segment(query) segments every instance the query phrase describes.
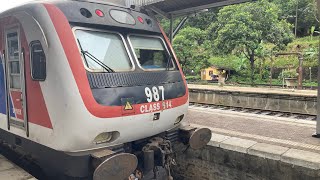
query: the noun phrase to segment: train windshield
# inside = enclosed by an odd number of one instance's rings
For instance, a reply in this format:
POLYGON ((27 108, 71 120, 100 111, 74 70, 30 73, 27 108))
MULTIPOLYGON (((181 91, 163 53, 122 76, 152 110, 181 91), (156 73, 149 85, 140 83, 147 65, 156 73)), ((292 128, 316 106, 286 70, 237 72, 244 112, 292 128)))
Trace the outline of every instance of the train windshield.
POLYGON ((140 66, 144 69, 149 70, 174 70, 174 64, 172 58, 170 54, 166 48, 161 38, 159 37, 142 36, 130 35, 129 38, 136 57, 138 61, 140 66))
POLYGON ((76 30, 75 33, 78 40, 81 45, 82 51, 88 54, 92 55, 93 58, 88 58, 84 56, 85 64, 90 71, 99 72, 104 72, 107 70, 105 66, 111 69, 116 72, 119 71, 128 71, 132 69, 132 64, 129 57, 128 53, 124 44, 122 38, 119 34, 107 32, 101 32, 85 30, 76 30))

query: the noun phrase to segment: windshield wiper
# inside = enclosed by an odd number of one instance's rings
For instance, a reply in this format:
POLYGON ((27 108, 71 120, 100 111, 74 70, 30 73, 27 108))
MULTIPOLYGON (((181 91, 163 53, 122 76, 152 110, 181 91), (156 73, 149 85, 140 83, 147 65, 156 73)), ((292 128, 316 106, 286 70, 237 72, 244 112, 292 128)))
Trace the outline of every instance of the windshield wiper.
POLYGON ((170 69, 170 62, 172 62, 173 64, 172 57, 169 53, 168 62, 167 60, 166 70, 169 71, 170 69))
POLYGON ((86 58, 86 56, 93 60, 93 61, 99 65, 108 72, 111 73, 115 72, 114 70, 105 64, 100 60, 93 55, 87 51, 84 51, 81 44, 79 39, 76 40, 78 41, 80 48, 81 52, 83 55, 86 61, 87 61, 86 58))

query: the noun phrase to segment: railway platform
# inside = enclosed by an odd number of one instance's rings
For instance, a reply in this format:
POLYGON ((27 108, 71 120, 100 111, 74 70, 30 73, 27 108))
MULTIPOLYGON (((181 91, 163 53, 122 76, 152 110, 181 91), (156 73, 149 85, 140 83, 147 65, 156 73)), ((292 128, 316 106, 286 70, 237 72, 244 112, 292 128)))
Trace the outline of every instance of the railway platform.
POLYGON ((234 107, 259 110, 266 110, 276 112, 281 112, 297 114, 311 115, 315 116, 317 114, 316 110, 317 102, 317 90, 300 90, 292 89, 270 88, 261 88, 243 87, 227 86, 221 87, 213 85, 201 85, 189 84, 190 102, 195 103, 209 104, 214 105, 230 107, 234 107))
POLYGON ((316 122, 311 120, 305 120, 282 117, 277 117, 265 115, 221 109, 199 104, 189 106, 187 120, 195 127, 206 127, 212 130, 212 139, 206 149, 198 151, 188 150, 186 154, 181 154, 177 160, 180 164, 176 171, 179 178, 184 179, 280 179, 288 179, 292 180, 299 179, 320 179, 320 139, 314 138, 310 136, 315 132, 316 122), (179 173, 180 172, 187 172, 187 174, 179 173))
POLYGON ((240 112, 236 112, 231 110, 213 109, 209 107, 190 106, 187 118, 189 122, 195 126, 202 126, 209 127, 213 132, 218 134, 241 138, 257 141, 258 142, 298 149, 314 152, 320 154, 320 139, 314 138, 311 135, 315 132, 316 124, 315 120, 304 120, 282 117, 276 117, 265 115, 240 112))
POLYGON ((21 168, 10 161, 6 158, 4 156, 0 155, 0 179, 3 180, 36 180, 36 178, 35 178, 27 172, 21 168))
POLYGON ((317 90, 302 90, 283 88, 279 88, 253 87, 249 87, 229 86, 225 86, 221 87, 216 85, 204 85, 188 84, 188 88, 190 89, 199 90, 220 91, 232 92, 245 93, 254 93, 265 94, 284 95, 298 96, 307 97, 317 97, 317 90))

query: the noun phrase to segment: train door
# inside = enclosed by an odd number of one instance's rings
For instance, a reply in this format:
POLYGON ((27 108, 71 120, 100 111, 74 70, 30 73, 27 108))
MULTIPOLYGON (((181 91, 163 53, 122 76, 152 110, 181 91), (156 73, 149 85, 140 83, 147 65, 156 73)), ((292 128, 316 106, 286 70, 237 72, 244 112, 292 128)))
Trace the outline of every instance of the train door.
POLYGON ((13 126, 13 127, 25 130, 28 136, 28 129, 26 107, 26 100, 25 85, 24 62, 24 56, 23 51, 21 47, 20 36, 20 31, 19 27, 10 28, 5 30, 6 52, 5 56, 6 64, 5 62, 6 67, 6 71, 7 81, 6 86, 7 104, 8 130, 13 126))

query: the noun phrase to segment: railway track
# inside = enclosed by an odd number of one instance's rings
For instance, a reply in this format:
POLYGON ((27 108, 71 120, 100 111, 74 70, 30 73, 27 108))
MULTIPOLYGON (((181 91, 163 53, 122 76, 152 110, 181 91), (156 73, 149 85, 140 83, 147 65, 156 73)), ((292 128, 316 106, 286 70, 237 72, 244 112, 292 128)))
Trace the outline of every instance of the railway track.
POLYGON ((316 118, 318 118, 314 115, 303 114, 293 113, 283 112, 266 110, 254 109, 247 108, 235 107, 225 106, 208 104, 198 103, 189 103, 189 106, 194 107, 200 107, 204 108, 217 109, 221 110, 239 112, 251 114, 262 115, 277 117, 281 117, 295 119, 303 120, 316 121, 316 118))

